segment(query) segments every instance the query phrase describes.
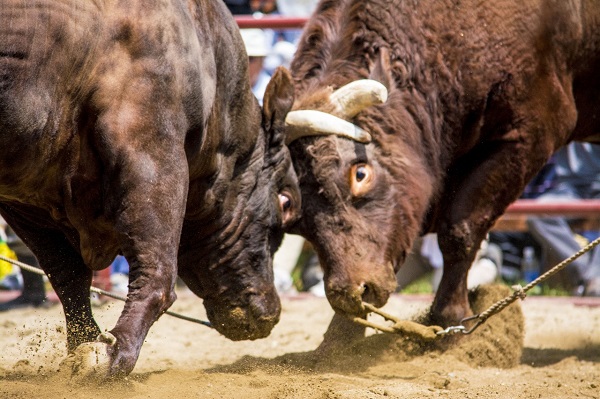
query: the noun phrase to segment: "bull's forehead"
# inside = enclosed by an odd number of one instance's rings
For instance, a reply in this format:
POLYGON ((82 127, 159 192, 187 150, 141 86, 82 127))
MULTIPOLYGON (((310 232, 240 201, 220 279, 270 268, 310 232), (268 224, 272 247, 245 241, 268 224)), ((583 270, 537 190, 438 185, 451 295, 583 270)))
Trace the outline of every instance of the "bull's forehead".
POLYGON ((301 145, 295 148, 301 151, 294 151, 292 154, 295 166, 299 166, 299 174, 301 179, 303 174, 312 174, 320 181, 325 181, 328 179, 335 179, 339 173, 345 173, 350 166, 357 163, 368 163, 375 160, 373 146, 360 143, 345 138, 334 136, 320 136, 322 137, 310 138, 301 140, 301 145))
POLYGON ((350 194, 349 175, 352 166, 358 163, 367 163, 374 159, 373 148, 347 139, 331 136, 301 139, 291 147, 292 156, 298 176, 302 198, 302 214, 309 217, 316 211, 320 211, 328 207, 330 212, 340 213, 344 208, 352 207, 352 199, 350 194))

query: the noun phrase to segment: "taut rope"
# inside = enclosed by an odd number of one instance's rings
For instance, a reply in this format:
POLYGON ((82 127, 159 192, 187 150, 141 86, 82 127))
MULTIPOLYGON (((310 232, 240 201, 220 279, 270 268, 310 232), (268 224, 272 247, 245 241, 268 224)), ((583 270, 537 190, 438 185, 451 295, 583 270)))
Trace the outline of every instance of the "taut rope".
MULTIPOLYGON (((6 261, 23 269, 41 275, 46 275, 41 269, 9 258, 2 255, 0 255, 0 260, 6 261)), ((184 320, 192 322, 203 325, 212 328, 211 322, 207 321, 198 319, 183 315, 170 311, 166 311, 165 314, 184 320)), ((96 293, 112 298, 123 301, 127 301, 127 298, 123 296, 92 286, 89 291, 96 293)))
POLYGON ((394 323, 392 326, 384 325, 379 325, 357 317, 352 320, 360 324, 383 332, 415 336, 425 341, 429 341, 450 334, 462 333, 463 334, 470 334, 482 324, 490 317, 498 313, 518 299, 525 299, 527 291, 549 278, 563 269, 577 258, 590 251, 595 247, 600 244, 600 238, 597 238, 573 255, 558 264, 551 269, 528 284, 524 287, 517 285, 512 287, 514 291, 511 295, 495 303, 482 313, 462 319, 460 325, 456 326, 451 326, 444 329, 438 326, 425 326, 411 321, 401 320, 392 315, 386 313, 367 303, 363 303, 364 308, 368 311, 381 315, 385 319, 394 323), (472 321, 476 322, 471 328, 467 329, 463 324, 472 321))

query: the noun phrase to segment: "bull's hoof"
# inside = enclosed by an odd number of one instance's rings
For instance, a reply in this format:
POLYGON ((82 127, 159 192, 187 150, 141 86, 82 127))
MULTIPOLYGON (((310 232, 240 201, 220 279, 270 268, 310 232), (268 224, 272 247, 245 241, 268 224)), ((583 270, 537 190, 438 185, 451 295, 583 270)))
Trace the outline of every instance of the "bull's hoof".
POLYGON ((110 377, 110 362, 109 347, 116 345, 116 338, 111 334, 107 332, 101 334, 96 342, 92 342, 81 344, 60 363, 59 372, 67 375, 70 382, 76 385, 80 385, 98 383, 105 381, 110 377))

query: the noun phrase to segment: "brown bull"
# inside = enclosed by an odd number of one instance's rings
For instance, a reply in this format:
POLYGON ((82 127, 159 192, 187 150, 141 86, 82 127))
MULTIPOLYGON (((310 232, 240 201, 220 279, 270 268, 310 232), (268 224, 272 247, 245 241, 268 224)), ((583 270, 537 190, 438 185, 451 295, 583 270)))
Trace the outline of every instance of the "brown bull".
POLYGON ((444 274, 432 307, 433 322, 450 325, 471 314, 467 298, 466 275, 485 234, 557 148, 572 140, 595 140, 600 132, 600 114, 597 102, 600 89, 600 3, 590 0, 534 0, 530 1, 420 0, 323 0, 306 26, 291 67, 295 89, 294 109, 287 117, 290 150, 301 188, 303 205, 302 216, 290 231, 303 235, 314 245, 324 269, 326 294, 336 313, 327 336, 334 336, 336 332, 363 332, 346 324, 345 316, 364 315, 361 300, 382 307, 396 287, 395 274, 419 234, 437 231, 444 260, 444 274))
MULTIPOLYGON (((281 241, 283 224, 293 218, 299 195, 288 151, 283 142, 283 118, 292 101, 266 101, 263 117, 249 86, 246 55, 236 23, 221 1, 116 1, 0 0, 0 213, 34 252, 64 306, 69 351, 96 339, 101 331, 93 319, 89 297, 93 270, 105 269, 119 252, 125 255, 131 267, 128 298, 117 324, 103 339, 109 342, 104 376, 124 375, 132 371, 149 328, 175 300, 174 284, 178 273, 194 293, 203 298, 210 322, 219 332, 234 340, 266 337, 279 319, 280 305, 273 283, 271 256, 281 241)), ((274 84, 268 88, 267 99, 277 90, 274 84)), ((287 79, 282 72, 274 82, 287 79)))

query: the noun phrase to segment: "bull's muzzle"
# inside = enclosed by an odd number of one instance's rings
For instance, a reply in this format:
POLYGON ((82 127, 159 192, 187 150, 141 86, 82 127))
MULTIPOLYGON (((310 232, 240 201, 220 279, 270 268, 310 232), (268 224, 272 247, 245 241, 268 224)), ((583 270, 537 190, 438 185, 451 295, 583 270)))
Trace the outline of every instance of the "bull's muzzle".
POLYGON ((208 317, 213 327, 226 337, 234 341, 243 340, 251 340, 263 338, 268 336, 275 325, 278 323, 281 311, 281 304, 279 298, 273 289, 273 295, 251 295, 248 299, 248 303, 242 306, 238 305, 218 305, 214 302, 210 300, 205 300, 205 305, 208 317))
POLYGON ((338 276, 331 274, 325 278, 326 295, 333 309, 346 315, 359 316, 365 313, 362 303, 366 302, 378 307, 385 305, 391 293, 395 291, 397 284, 396 278, 391 265, 388 267, 380 267, 366 268, 366 270, 373 270, 373 273, 360 273, 350 274, 344 273, 338 276))

